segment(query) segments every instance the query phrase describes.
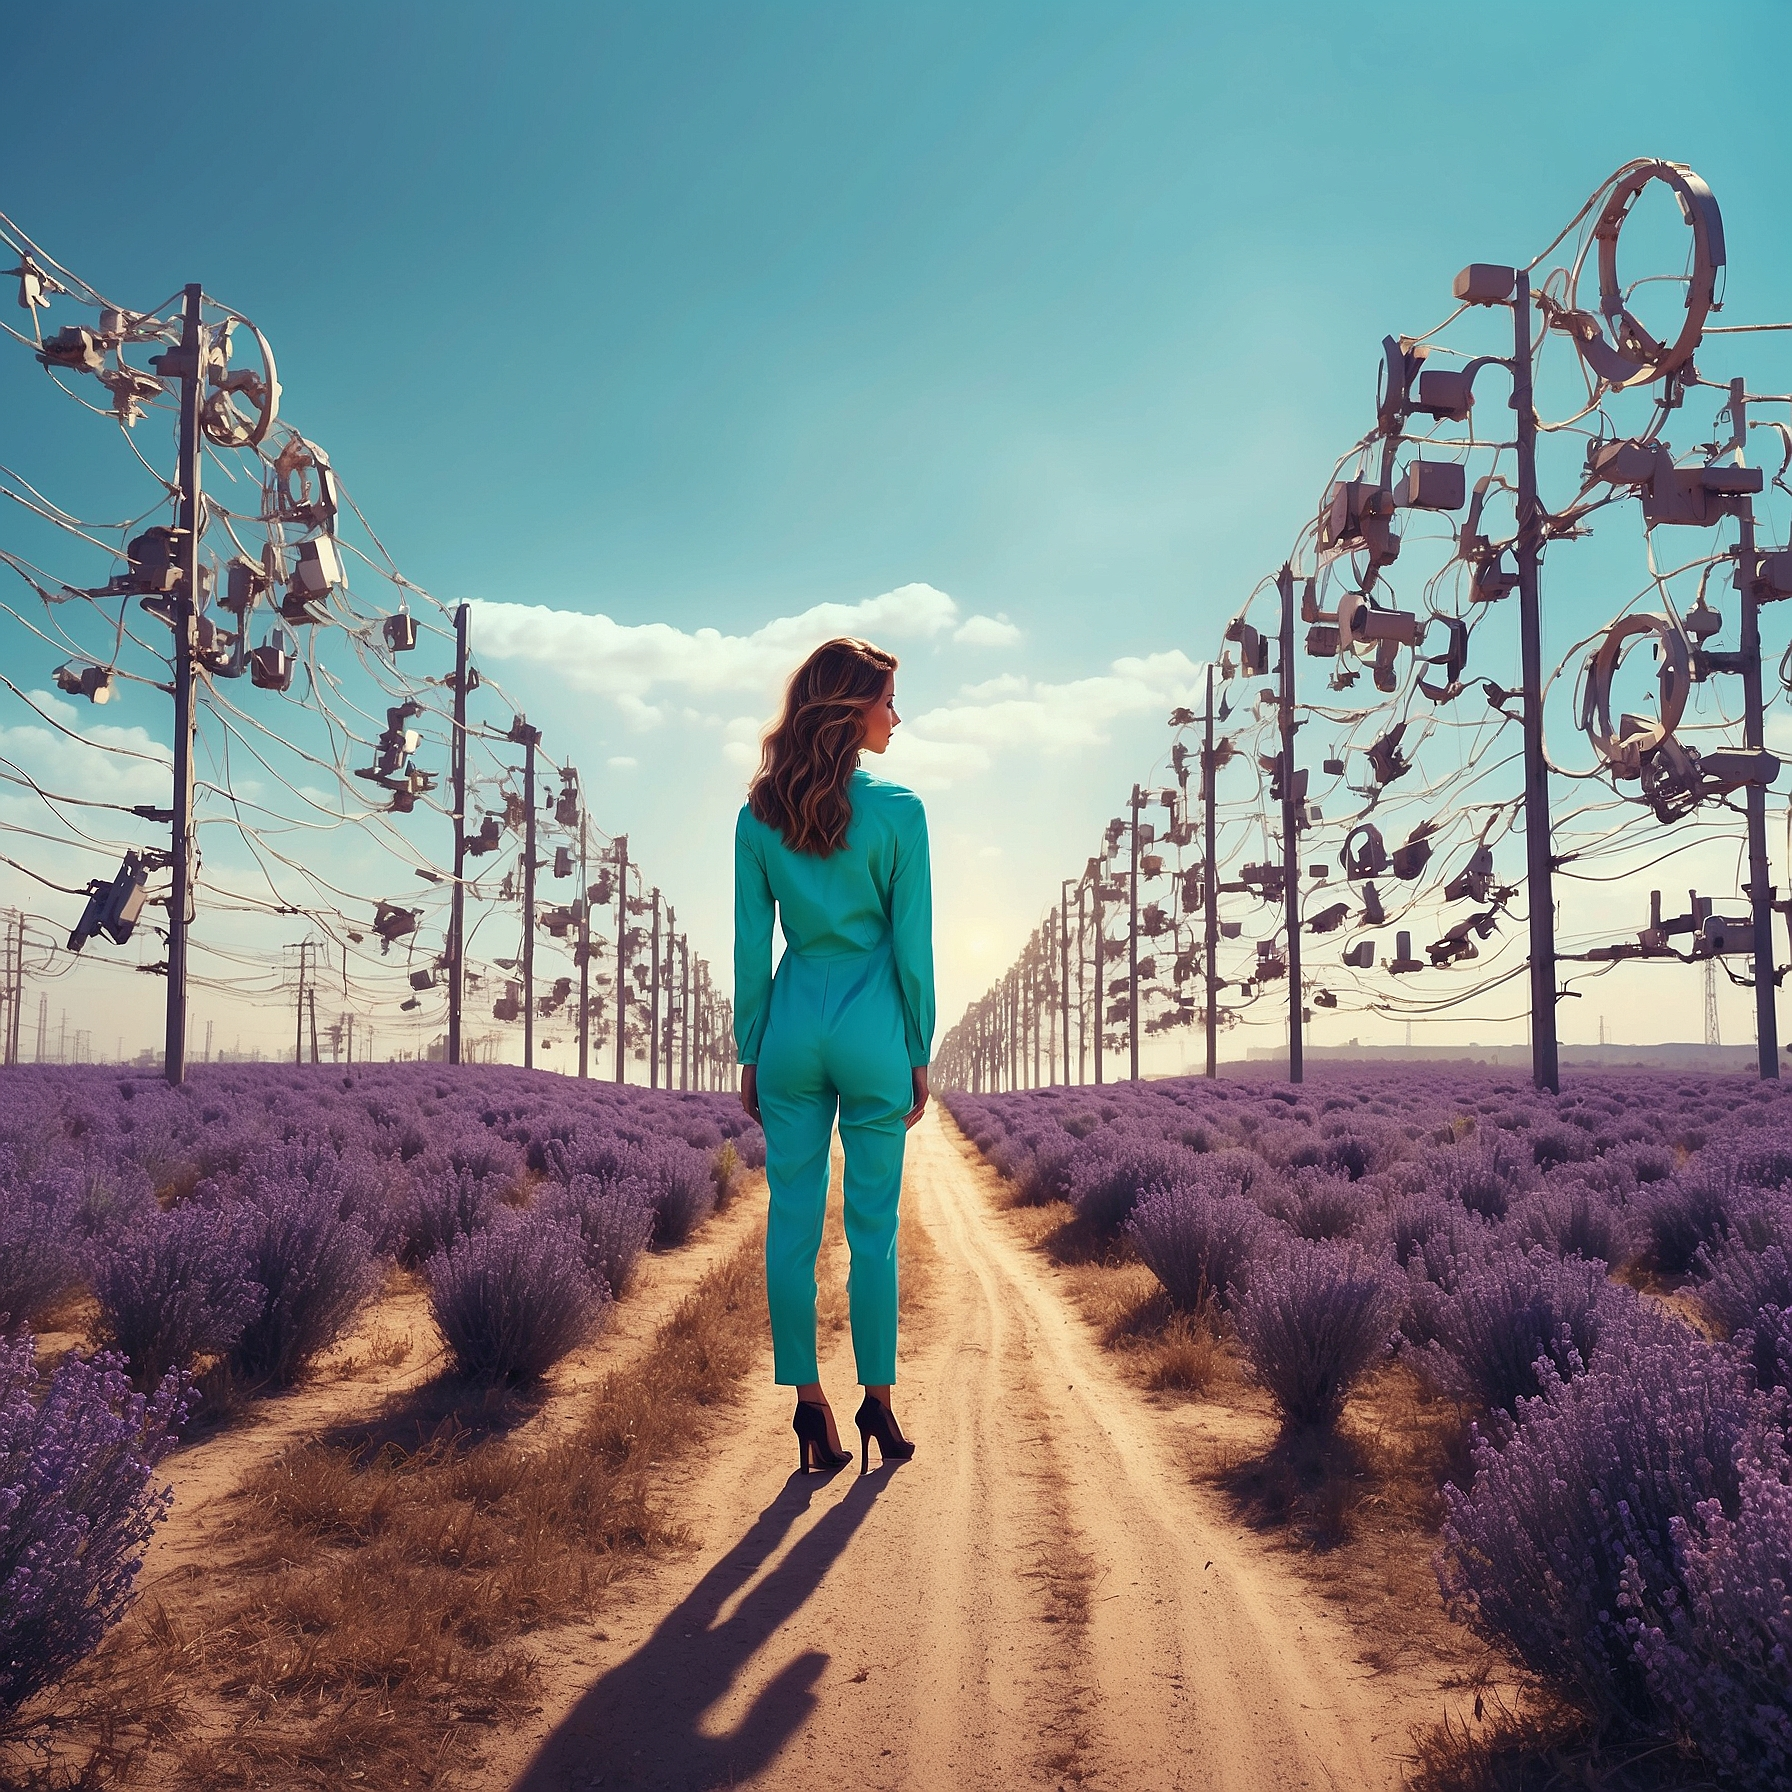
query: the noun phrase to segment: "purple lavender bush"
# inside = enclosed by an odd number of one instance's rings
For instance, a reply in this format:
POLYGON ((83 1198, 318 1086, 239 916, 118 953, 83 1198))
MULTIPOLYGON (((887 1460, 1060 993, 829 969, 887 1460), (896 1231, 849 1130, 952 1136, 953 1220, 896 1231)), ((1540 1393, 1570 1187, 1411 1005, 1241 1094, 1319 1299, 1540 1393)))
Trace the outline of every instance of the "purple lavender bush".
POLYGON ((537 1212, 571 1226, 581 1237, 586 1268, 618 1298, 626 1292, 652 1236, 655 1217, 651 1188, 640 1181, 575 1174, 567 1184, 550 1184, 537 1203, 537 1212))
POLYGON ((1519 1400, 1539 1394, 1546 1379, 1565 1379, 1584 1370, 1608 1326, 1628 1318, 1636 1297, 1609 1281, 1603 1264, 1556 1256, 1546 1250, 1505 1248, 1461 1267, 1448 1297, 1431 1314, 1432 1343, 1413 1355, 1423 1373, 1437 1385, 1490 1411, 1515 1412, 1519 1400))
POLYGON ((1512 1202, 1535 1186, 1537 1179, 1533 1157, 1512 1134, 1493 1130, 1480 1130, 1458 1145, 1426 1151, 1418 1162, 1424 1186, 1487 1220, 1502 1220, 1512 1202))
POLYGON ((1102 1234, 1116 1232, 1131 1214, 1135 1202, 1146 1189, 1188 1179, 1202 1159, 1184 1147, 1142 1135, 1102 1131, 1079 1144, 1068 1161, 1065 1178, 1069 1198, 1081 1218, 1102 1234))
POLYGON ((1232 1311, 1238 1338, 1257 1380, 1271 1393, 1288 1428, 1328 1429, 1337 1422, 1351 1388, 1387 1351, 1398 1305, 1395 1280, 1388 1265, 1353 1246, 1291 1240, 1277 1253, 1260 1258, 1251 1268, 1247 1287, 1233 1296, 1232 1311))
POLYGON ((1018 1198, 1023 1205, 1043 1205, 1070 1198, 1070 1173, 1077 1142, 1066 1134, 1060 1133, 1043 1139, 1013 1171, 1018 1198))
POLYGON ((1641 1217, 1647 1229, 1646 1259, 1651 1267, 1672 1275, 1692 1270, 1699 1251, 1718 1243, 1727 1233, 1741 1192, 1735 1160, 1700 1156, 1668 1180, 1652 1185, 1641 1204, 1641 1217))
POLYGON ((16 1333, 34 1322, 77 1286, 82 1277, 82 1259, 75 1233, 77 1191, 74 1178, 50 1171, 27 1182, 17 1176, 16 1163, 0 1163, 0 1333, 16 1333))
POLYGON ((99 1254, 93 1278, 102 1335, 110 1348, 125 1357, 133 1383, 142 1391, 158 1386, 170 1370, 190 1370, 198 1356, 226 1353, 236 1345, 246 1324, 261 1311, 267 1291, 249 1277, 242 1217, 235 1211, 189 1202, 165 1212, 151 1204, 115 1245, 99 1254))
POLYGON ((1435 1337, 1438 1318, 1466 1265, 1485 1256, 1492 1247, 1495 1229, 1464 1207, 1437 1194, 1423 1191, 1394 1198, 1374 1229, 1375 1243, 1407 1274, 1400 1323, 1401 1334, 1414 1345, 1425 1345, 1435 1337))
POLYGON ((1397 1264, 1409 1273, 1446 1288, 1453 1286, 1459 1262, 1485 1253, 1493 1233, 1486 1223, 1459 1204, 1429 1190, 1394 1198, 1382 1215, 1378 1233, 1397 1264))
POLYGON ((717 1187, 704 1154, 674 1141, 664 1141, 652 1155, 655 1165, 654 1198, 655 1226, 652 1243, 656 1249, 671 1249, 683 1245, 717 1208, 717 1187))
POLYGON ((500 1205, 498 1192, 502 1177, 454 1167, 449 1161, 431 1155, 417 1159, 411 1166, 406 1184, 391 1201, 381 1240, 404 1267, 417 1268, 458 1241, 490 1227, 500 1205))
POLYGON ((93 1651, 127 1606, 153 1527, 166 1515, 171 1495, 149 1487, 155 1468, 172 1447, 183 1412, 181 1380, 170 1374, 149 1397, 133 1391, 118 1366, 107 1358, 67 1359, 44 1384, 35 1373, 35 1341, 28 1335, 0 1343, 0 1722, 93 1651))
POLYGON ((1503 1229, 1504 1240, 1520 1249, 1538 1248, 1562 1257, 1573 1256, 1619 1268, 1635 1256, 1634 1232, 1624 1212, 1598 1190, 1581 1181, 1551 1183, 1521 1198, 1509 1209, 1503 1229))
POLYGON ((428 1264, 431 1310, 459 1374, 472 1379, 517 1382, 539 1379, 557 1362, 596 1335, 606 1321, 611 1303, 609 1288, 587 1271, 582 1238, 574 1227, 541 1213, 504 1210, 489 1230, 467 1237, 428 1264))
POLYGON ((1728 1778, 1746 1785, 1783 1786, 1792 1780, 1792 1484, 1792 1466, 1769 1449, 1745 1456, 1740 1468, 1737 1509, 1731 1517, 1716 1500, 1701 1506, 1697 1528, 1678 1516, 1668 1522, 1685 1596, 1657 1613, 1641 1569, 1626 1569, 1621 1596, 1628 1611, 1651 1614, 1635 1624, 1636 1649, 1651 1697, 1697 1744, 1703 1757, 1728 1778))
POLYGON ((1314 1166, 1295 1168, 1283 1184, 1267 1186, 1258 1196, 1262 1209, 1273 1218, 1281 1221, 1293 1235, 1312 1241, 1345 1239, 1354 1236, 1369 1216, 1369 1204, 1350 1177, 1314 1166))
POLYGON ((548 1175, 563 1184, 580 1175, 633 1185, 648 1191, 655 1218, 652 1247, 663 1250, 681 1246, 717 1208, 717 1188, 707 1155, 678 1140, 642 1135, 634 1139, 615 1134, 604 1136, 580 1135, 568 1141, 550 1141, 543 1155, 548 1175))
POLYGON ((1741 1509, 1741 1465, 1772 1450, 1762 1403, 1727 1352, 1674 1321, 1639 1315, 1628 1337, 1587 1372, 1563 1381, 1548 1379, 1539 1398, 1519 1400, 1516 1432, 1502 1448, 1486 1437, 1475 1443, 1472 1487, 1445 1487, 1447 1514, 1436 1572, 1454 1614, 1602 1718, 1643 1725, 1661 1717, 1637 1648, 1639 1636, 1686 1602, 1685 1539, 1709 1537, 1709 1504, 1733 1520, 1741 1509))
POLYGON ((1138 1199, 1125 1229, 1134 1247, 1178 1308, 1196 1312, 1209 1298, 1226 1303, 1234 1287, 1245 1284, 1251 1259, 1270 1224, 1257 1206, 1244 1197, 1193 1179, 1147 1190, 1138 1199))
POLYGON ((331 1171, 332 1160, 308 1143, 271 1149, 258 1154, 245 1168, 241 1220, 249 1277, 266 1291, 259 1312, 245 1325, 231 1356, 232 1367, 248 1381, 292 1385, 315 1357, 343 1334, 382 1280, 370 1237, 356 1222, 343 1217, 344 1188, 331 1171))
POLYGON ((1697 1268, 1704 1273, 1694 1289, 1701 1308, 1726 1332, 1737 1332, 1752 1326, 1763 1309, 1792 1309, 1792 1250, 1778 1242, 1767 1243, 1761 1250, 1751 1250, 1740 1236, 1732 1236, 1714 1251, 1704 1246, 1698 1254, 1697 1268))
MULTIPOLYGON (((1777 1389, 1792 1395, 1792 1306, 1782 1308, 1770 1305, 1762 1307, 1750 1325, 1733 1336, 1731 1343, 1759 1387, 1765 1390, 1777 1389)), ((1792 1417, 1792 1400, 1781 1411, 1792 1417)))

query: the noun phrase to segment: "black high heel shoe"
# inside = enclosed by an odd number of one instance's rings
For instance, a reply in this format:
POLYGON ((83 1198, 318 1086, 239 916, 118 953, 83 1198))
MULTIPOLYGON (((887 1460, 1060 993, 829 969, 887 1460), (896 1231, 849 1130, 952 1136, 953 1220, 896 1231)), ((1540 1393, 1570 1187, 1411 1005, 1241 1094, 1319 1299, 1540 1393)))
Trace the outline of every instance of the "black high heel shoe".
POLYGON ((850 1451, 833 1451, 828 1442, 827 1410, 823 1405, 798 1399, 792 1423, 799 1442, 799 1473, 811 1473, 811 1459, 818 1473, 835 1473, 850 1462, 850 1451))
POLYGON ((909 1460, 915 1452, 915 1444, 904 1438, 889 1410, 868 1392, 854 1419, 861 1436, 862 1452, 862 1472, 868 1472, 870 1440, 875 1436, 880 1447, 880 1460, 884 1463, 909 1460))

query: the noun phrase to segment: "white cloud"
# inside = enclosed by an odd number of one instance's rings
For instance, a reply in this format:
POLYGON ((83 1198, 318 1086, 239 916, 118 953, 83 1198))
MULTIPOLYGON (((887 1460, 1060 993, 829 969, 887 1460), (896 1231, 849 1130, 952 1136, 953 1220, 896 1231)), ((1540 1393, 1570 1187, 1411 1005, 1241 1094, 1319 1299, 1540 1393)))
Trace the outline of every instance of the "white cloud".
POLYGON ((637 768, 638 760, 633 756, 612 756, 605 762, 610 769, 622 769, 631 770, 637 768))
POLYGON ((889 775, 919 791, 943 790, 988 770, 992 762, 990 754, 979 744, 930 739, 905 726, 893 736, 887 756, 889 775))
POLYGON ((933 639, 958 621, 958 607, 950 597, 926 584, 911 584, 855 604, 823 603, 794 616, 776 618, 747 635, 726 635, 713 628, 686 631, 666 623, 622 624, 607 616, 545 607, 474 600, 473 637, 481 657, 549 663, 573 687, 613 698, 636 725, 653 725, 664 717, 647 699, 661 685, 704 694, 727 690, 773 691, 807 652, 833 635, 850 634, 893 640, 933 639))
MULTIPOLYGON (((745 773, 758 763, 763 714, 772 712, 781 683, 801 656, 830 636, 849 632, 889 642, 949 640, 967 646, 1013 646, 1023 637, 1006 615, 961 617, 952 597, 918 582, 854 604, 825 603, 737 636, 709 628, 687 631, 666 623, 622 624, 609 617, 534 605, 475 602, 474 639, 482 656, 546 664, 571 687, 608 697, 635 727, 653 727, 683 717, 688 728, 721 728, 723 761, 745 773), (721 724, 716 714, 688 709, 682 698, 710 699, 733 692, 750 693, 764 701, 761 715, 738 714, 721 724)), ((1014 670, 961 688, 957 699, 908 718, 890 745, 889 774, 927 792, 946 789, 986 774, 1005 749, 1047 756, 1106 746, 1115 723, 1199 701, 1201 666, 1175 651, 1115 660, 1104 673, 1060 683, 1037 682, 1014 670)))
POLYGON ((84 742, 71 739, 46 723, 32 718, 0 729, 0 756, 54 793, 128 805, 149 802, 164 804, 169 800, 172 755, 170 749, 140 727, 98 722, 96 709, 84 702, 78 707, 55 693, 32 691, 29 698, 41 712, 85 737, 84 742))
POLYGON ((952 634, 954 642, 962 645, 986 647, 1003 647, 1019 645, 1023 637, 1021 630, 1009 620, 1004 612, 994 617, 980 614, 971 616, 952 634))
POLYGON ((1025 676, 1013 673, 1001 675, 974 685, 961 686, 961 695, 974 701, 987 702, 997 698, 1024 694, 1029 689, 1029 681, 1025 676))
POLYGON ((1199 701, 1197 686, 1203 670, 1178 649, 1141 658, 1124 658, 1114 662, 1106 674, 1060 684, 1038 683, 1006 676, 965 690, 966 701, 938 707, 913 719, 913 736, 931 742, 973 746, 992 752, 1008 747, 1044 753, 1072 751, 1107 744, 1109 727, 1119 719, 1199 701))

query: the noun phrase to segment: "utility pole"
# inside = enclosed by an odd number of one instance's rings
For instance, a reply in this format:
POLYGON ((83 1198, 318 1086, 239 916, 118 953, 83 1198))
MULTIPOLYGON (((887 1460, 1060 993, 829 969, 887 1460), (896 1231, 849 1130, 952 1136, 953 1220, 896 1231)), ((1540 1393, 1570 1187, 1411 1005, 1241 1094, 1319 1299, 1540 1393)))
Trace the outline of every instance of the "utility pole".
POLYGON ((656 989, 663 989, 663 995, 656 998, 663 1003, 664 1015, 663 1029, 664 1085, 669 1092, 674 1086, 674 1059, 676 1036, 674 992, 677 939, 675 928, 675 909, 668 903, 666 911, 666 942, 663 972, 656 964, 656 989))
POLYGON ((579 1078, 583 1080, 589 1077, 589 1017, 591 936, 590 921, 590 890, 588 856, 588 815, 581 798, 579 832, 579 883, 581 894, 579 906, 579 1078))
POLYGON ((710 1019, 707 984, 707 964, 700 958, 696 968, 697 1039, 695 1051, 698 1087, 704 1091, 712 1087, 709 1078, 711 1047, 710 1019))
POLYGON ((42 1064, 45 1060, 47 1045, 47 993, 40 993, 40 1000, 37 1023, 35 1053, 35 1063, 42 1064))
POLYGON ((22 1003, 22 943, 24 915, 22 910, 8 910, 5 953, 6 1002, 3 1041, 5 1065, 13 1068, 19 1061, 20 1010, 22 1003))
POLYGON ((661 895, 656 885, 651 892, 650 966, 648 1031, 649 1083, 653 1089, 659 1088, 660 1052, 660 1014, 659 991, 660 967, 661 895))
POLYGON ((1203 883, 1206 1003, 1205 1012, 1206 1077, 1217 1078, 1217 946, 1219 934, 1218 916, 1216 763, 1214 733, 1214 666, 1209 662, 1206 673, 1206 706, 1202 768, 1203 777, 1204 839, 1203 883))
POLYGON ((523 981, 524 1067, 533 1068, 535 999, 534 980, 535 880, 537 860, 537 811, 535 797, 535 754, 542 733, 519 715, 514 720, 508 738, 525 749, 524 776, 525 838, 523 868, 521 965, 523 981))
POLYGON ((303 1063, 303 1045, 305 1002, 307 983, 306 973, 310 942, 304 941, 299 944, 299 973, 295 1033, 295 1066, 303 1063))
MULTIPOLYGON (((203 377, 200 285, 188 284, 184 291, 183 328, 178 360, 179 378, 177 549, 180 571, 173 602, 173 678, 174 728, 171 821, 172 886, 169 901, 168 976, 164 1073, 169 1084, 177 1086, 185 1080, 188 906, 192 902, 195 699, 196 616, 200 593, 201 477, 202 448, 201 411, 203 377)), ((170 356, 160 362, 166 371, 170 356)))
POLYGON ((1063 879, 1061 883, 1059 923, 1060 990, 1064 1075, 1064 1084, 1069 1085, 1071 1081, 1070 978, 1070 940, 1068 924, 1068 892, 1073 879, 1063 879))
POLYGON ((615 1082, 620 1085, 626 1081, 625 1053, 628 1003, 626 976, 628 967, 627 928, 628 843, 626 835, 618 835, 615 841, 617 892, 615 999, 615 1082))
POLYGON ((20 974, 23 912, 9 910, 5 948, 5 971, 7 998, 3 1042, 6 1067, 15 1067, 18 1062, 19 1012, 22 999, 22 980, 20 974))
MULTIPOLYGON (((1089 886, 1098 880, 1098 864, 1092 858, 1082 880, 1078 881, 1078 948, 1077 963, 1078 985, 1078 1085, 1087 1083, 1088 1033, 1086 928, 1085 899, 1089 886)), ((1099 1002, 1099 977, 1097 998, 1099 1002)))
POLYGON ((307 987, 307 1006, 309 1018, 311 1062, 314 1066, 320 1063, 316 1009, 316 1000, 315 977, 307 987))
MULTIPOLYGON (((1753 780, 1745 787, 1758 1063, 1760 1077, 1771 1081, 1779 1078, 1777 1023, 1772 936, 1773 900, 1766 835, 1765 786, 1753 780)), ((1744 697, 1745 748, 1759 752, 1764 746, 1764 718, 1755 527, 1752 499, 1742 498, 1735 583, 1741 595, 1740 641, 1744 697)), ((1747 402, 1744 379, 1735 377, 1730 384, 1731 445, 1740 466, 1746 460, 1747 402)))
POLYGON ((688 935, 681 940, 680 954, 682 974, 681 1021, 680 1034, 681 1044, 680 1089, 687 1092, 690 1087, 691 1061, 691 973, 688 935))
POLYGON ((1514 341, 1512 405, 1516 413, 1517 474, 1515 555, 1519 581, 1525 777, 1525 818, 1532 1024, 1532 1075, 1535 1088, 1559 1093, 1553 887, 1547 769, 1543 738, 1543 680, 1540 628, 1540 570, 1544 524, 1537 494, 1536 455, 1537 424, 1533 400, 1530 327, 1531 297, 1529 270, 1518 269, 1513 299, 1514 341))
POLYGON ((448 949, 449 1003, 447 1056, 449 1065, 462 1063, 463 991, 466 840, 467 730, 467 701, 469 685, 469 645, 470 605, 464 602, 457 606, 455 621, 456 649, 451 755, 453 794, 454 862, 448 949))
POLYGON ((1093 872, 1093 932, 1092 947, 1095 994, 1094 1084, 1099 1087, 1103 1085, 1106 1014, 1106 961, 1103 904, 1104 897, 1103 880, 1105 854, 1091 861, 1093 872))
POLYGON ((1291 567, 1285 562, 1277 578, 1281 601, 1279 710, 1280 714, 1283 859, 1289 1010, 1288 1076, 1292 1085, 1303 1081, 1302 999, 1298 828, 1300 816, 1295 763, 1295 737, 1294 578, 1291 567))
POLYGON ((1138 887, 1140 854, 1139 819, 1142 800, 1140 787, 1136 784, 1132 787, 1130 814, 1131 851, 1129 883, 1129 1009, 1130 1079, 1135 1085, 1139 1079, 1139 1054, 1140 1010, 1138 984, 1138 887))

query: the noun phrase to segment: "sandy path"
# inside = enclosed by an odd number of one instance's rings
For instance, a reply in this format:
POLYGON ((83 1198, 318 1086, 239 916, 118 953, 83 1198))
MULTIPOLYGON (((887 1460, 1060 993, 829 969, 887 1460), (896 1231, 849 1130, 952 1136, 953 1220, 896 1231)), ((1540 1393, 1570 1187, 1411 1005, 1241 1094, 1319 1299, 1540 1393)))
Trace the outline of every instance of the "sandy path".
MULTIPOLYGON (((493 1750, 488 1784, 529 1792, 645 1787, 914 1788, 1084 1785, 1124 1792, 1201 1788, 1393 1787, 1397 1726, 1339 1622, 1179 1470, 1156 1416, 1126 1387, 988 1207, 975 1173, 932 1116, 912 1135, 906 1190, 937 1254, 921 1322, 907 1329, 898 1410, 920 1450, 912 1464, 860 1478, 856 1466, 830 1481, 793 1476, 788 1394, 761 1383, 730 1419, 715 1451, 692 1471, 688 1517, 702 1547, 636 1583, 601 1628, 538 1637, 548 1675, 543 1714, 531 1732, 493 1750)), ((823 1367, 845 1422, 852 1376, 849 1348, 837 1340, 823 1367)))

